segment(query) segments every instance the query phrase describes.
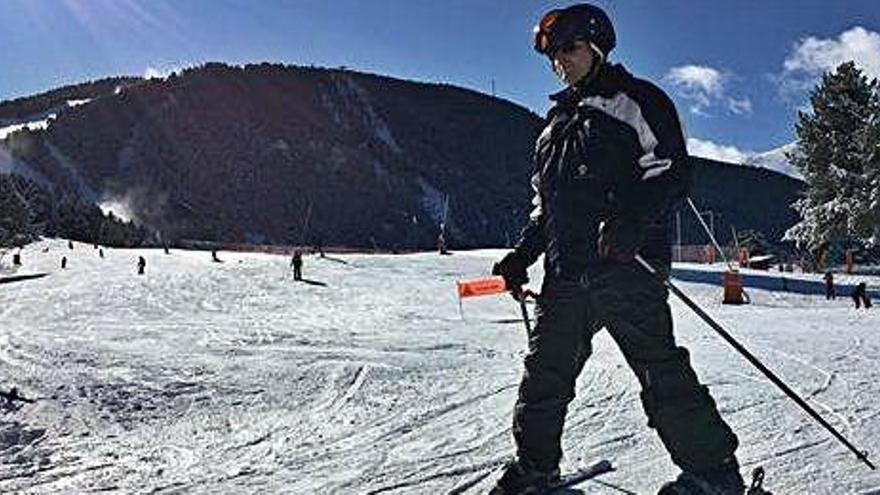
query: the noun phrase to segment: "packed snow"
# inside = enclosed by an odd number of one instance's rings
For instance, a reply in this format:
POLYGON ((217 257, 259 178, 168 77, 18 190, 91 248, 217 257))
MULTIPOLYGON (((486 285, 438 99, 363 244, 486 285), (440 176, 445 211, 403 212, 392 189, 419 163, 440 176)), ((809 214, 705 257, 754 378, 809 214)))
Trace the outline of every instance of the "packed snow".
MULTIPOLYGON (((220 251, 221 263, 213 263, 209 252, 105 249, 105 259, 92 246, 50 239, 25 247, 18 275, 49 271, 49 277, 0 285, 0 390, 16 388, 35 403, 0 403, 0 492, 57 493, 112 491, 131 493, 485 493, 498 473, 496 468, 513 453, 510 424, 526 341, 518 307, 508 296, 465 299, 459 309, 454 281, 484 276, 502 251, 457 252, 453 256, 338 254, 304 259, 305 284, 292 281, 288 256, 220 251), (146 275, 136 276, 137 256, 146 258, 146 275), (67 270, 58 269, 61 256, 69 258, 67 270)), ((856 310, 847 298, 827 302, 823 296, 751 290, 752 305, 723 306, 720 287, 690 282, 676 283, 859 447, 880 458, 880 315, 877 308, 856 310)), ((691 350, 695 367, 742 441, 739 453, 744 475, 760 464, 768 471, 765 486, 775 494, 880 494, 880 474, 867 468, 740 357, 682 304, 671 298, 679 342, 691 350)), ((565 470, 607 457, 618 469, 577 487, 582 494, 652 493, 678 473, 642 414, 636 381, 606 332, 594 336, 594 354, 581 375, 564 436, 565 470)), ((542 275, 537 265, 531 272, 535 289, 542 275)))

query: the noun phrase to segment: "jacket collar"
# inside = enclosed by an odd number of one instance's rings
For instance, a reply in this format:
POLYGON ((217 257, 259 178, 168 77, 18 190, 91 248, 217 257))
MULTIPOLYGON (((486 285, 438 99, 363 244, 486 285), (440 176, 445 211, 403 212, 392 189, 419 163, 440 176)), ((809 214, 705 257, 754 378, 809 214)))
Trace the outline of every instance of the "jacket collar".
POLYGON ((589 74, 572 86, 567 87, 560 91, 552 94, 548 97, 558 106, 574 106, 584 97, 603 93, 617 80, 619 75, 626 72, 624 68, 619 64, 602 63, 595 72, 589 74))

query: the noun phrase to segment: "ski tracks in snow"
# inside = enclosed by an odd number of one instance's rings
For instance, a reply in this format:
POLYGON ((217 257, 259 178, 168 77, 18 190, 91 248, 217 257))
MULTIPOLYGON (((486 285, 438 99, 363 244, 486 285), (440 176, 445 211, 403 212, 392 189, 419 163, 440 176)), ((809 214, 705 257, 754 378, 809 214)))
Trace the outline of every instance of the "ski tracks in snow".
MULTIPOLYGON (((410 494, 475 493, 489 485, 496 470, 513 452, 510 424, 525 344, 520 327, 490 323, 518 312, 508 297, 466 301, 467 322, 459 318, 454 279, 484 272, 499 252, 458 253, 452 258, 429 254, 398 256, 347 256, 352 264, 306 263, 307 276, 329 283, 325 288, 277 280, 288 265, 287 257, 222 253, 226 264, 212 264, 205 253, 108 250, 103 261, 89 247, 71 252, 59 241, 48 255, 28 252, 29 260, 55 267, 60 251, 71 257, 71 267, 44 280, 12 288, 21 295, 1 310, 5 332, 0 333, 0 372, 28 396, 44 396, 48 399, 0 415, 0 491, 71 492, 348 493, 410 494), (148 258, 147 276, 136 277, 133 264, 140 253, 148 258)), ((789 308, 713 308, 735 316, 790 378, 792 386, 835 409, 853 399, 858 414, 851 427, 864 436, 866 448, 879 433, 875 425, 880 341, 863 326, 876 320, 872 314, 815 309, 809 299, 796 298, 789 308), (851 315, 847 325, 838 324, 839 314, 851 315)), ((728 351, 693 318, 677 321, 702 369, 713 374, 715 389, 743 442, 744 465, 768 458, 769 481, 780 479, 781 493, 828 493, 845 477, 849 494, 879 485, 880 479, 864 477, 836 445, 832 456, 830 444, 793 408, 782 409, 780 393, 768 394, 772 386, 732 361, 728 351), (746 384, 728 378, 742 372, 746 384)), ((637 382, 608 335, 594 338, 594 351, 579 381, 564 438, 566 466, 601 456, 613 459, 626 468, 606 479, 611 483, 621 480, 643 494, 676 472, 642 414, 637 382)), ((715 291, 691 286, 701 302, 716 301, 715 291)), ((587 483, 584 493, 608 493, 607 487, 587 483)))

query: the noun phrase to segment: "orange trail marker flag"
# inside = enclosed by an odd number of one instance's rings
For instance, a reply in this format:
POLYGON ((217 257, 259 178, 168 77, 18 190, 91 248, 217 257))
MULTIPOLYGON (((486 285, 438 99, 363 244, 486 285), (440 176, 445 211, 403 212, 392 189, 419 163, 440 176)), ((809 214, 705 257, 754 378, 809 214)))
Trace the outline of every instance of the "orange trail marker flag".
POLYGON ((457 288, 459 298, 493 295, 507 292, 506 285, 503 278, 498 277, 489 278, 465 281, 457 281, 457 288))
POLYGON ((491 277, 489 278, 461 281, 456 282, 459 301, 459 307, 461 318, 464 319, 462 304, 462 298, 493 295, 507 292, 506 285, 502 277, 491 277))

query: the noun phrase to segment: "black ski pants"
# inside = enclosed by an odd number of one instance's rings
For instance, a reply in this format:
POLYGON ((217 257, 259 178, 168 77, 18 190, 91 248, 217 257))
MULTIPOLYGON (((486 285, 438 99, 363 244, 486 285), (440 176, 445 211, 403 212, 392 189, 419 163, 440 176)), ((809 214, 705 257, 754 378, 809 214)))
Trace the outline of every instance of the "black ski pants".
POLYGON ((688 350, 675 344, 667 289, 635 263, 602 265, 595 269, 587 281, 545 280, 537 302, 536 323, 529 338, 529 351, 524 360, 525 368, 514 413, 513 431, 519 460, 536 469, 551 470, 557 467, 562 455, 560 441, 568 405, 574 398, 576 380, 591 352, 591 336, 604 327, 615 340, 642 387, 641 399, 650 427, 655 428, 674 462, 683 470, 697 472, 714 468, 733 454, 738 444, 737 437, 720 416, 707 388, 700 384, 690 364, 688 350))

